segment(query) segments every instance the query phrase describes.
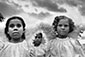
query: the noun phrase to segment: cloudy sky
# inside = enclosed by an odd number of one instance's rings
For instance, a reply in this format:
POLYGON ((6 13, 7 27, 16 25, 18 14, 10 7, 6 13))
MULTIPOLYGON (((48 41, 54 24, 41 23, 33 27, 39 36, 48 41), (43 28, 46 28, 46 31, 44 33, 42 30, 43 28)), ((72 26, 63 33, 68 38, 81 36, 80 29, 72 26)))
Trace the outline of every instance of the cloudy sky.
POLYGON ((27 25, 27 27, 31 27, 35 26, 35 25, 40 23, 41 22, 47 23, 51 25, 53 21, 55 16, 61 15, 65 15, 71 18, 72 18, 76 25, 77 24, 85 24, 85 18, 84 20, 85 16, 85 0, 0 0, 0 11, 2 14, 6 19, 5 18, 4 22, 0 23, 0 26, 3 27, 5 23, 5 20, 11 16, 16 15, 21 16, 25 21, 27 25))

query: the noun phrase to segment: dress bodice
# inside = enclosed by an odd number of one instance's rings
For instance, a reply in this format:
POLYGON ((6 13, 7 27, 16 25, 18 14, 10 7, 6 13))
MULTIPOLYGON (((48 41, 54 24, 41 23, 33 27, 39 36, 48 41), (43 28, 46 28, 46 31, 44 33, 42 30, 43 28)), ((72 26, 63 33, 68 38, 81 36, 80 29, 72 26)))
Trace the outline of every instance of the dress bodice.
POLYGON ((0 57, 29 57, 29 51, 28 50, 26 41, 24 40, 23 42, 17 43, 6 42, 4 47, 0 52, 0 57))
POLYGON ((78 41, 73 39, 66 37, 68 38, 63 39, 57 38, 55 39, 50 42, 50 56, 53 57, 75 57, 82 56, 80 57, 84 56, 84 54, 82 48, 79 43, 80 42, 76 42, 78 41))

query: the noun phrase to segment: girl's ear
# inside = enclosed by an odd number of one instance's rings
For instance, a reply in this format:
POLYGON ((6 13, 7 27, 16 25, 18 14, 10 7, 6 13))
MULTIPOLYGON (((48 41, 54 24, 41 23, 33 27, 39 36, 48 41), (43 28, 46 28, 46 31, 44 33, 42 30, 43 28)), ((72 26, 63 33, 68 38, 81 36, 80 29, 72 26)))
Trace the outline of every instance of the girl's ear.
POLYGON ((25 28, 22 29, 25 31, 25 28))
POLYGON ((9 34, 9 31, 7 31, 7 34, 9 34))
POLYGON ((23 28, 24 33, 25 32, 25 28, 23 28))
POLYGON ((23 30, 23 34, 24 33, 27 31, 23 30))

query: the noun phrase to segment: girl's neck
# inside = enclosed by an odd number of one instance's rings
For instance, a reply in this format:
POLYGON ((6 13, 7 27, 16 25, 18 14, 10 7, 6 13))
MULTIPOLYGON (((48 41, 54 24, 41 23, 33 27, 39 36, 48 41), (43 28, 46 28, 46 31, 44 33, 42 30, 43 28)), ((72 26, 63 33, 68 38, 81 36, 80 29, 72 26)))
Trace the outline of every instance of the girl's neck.
POLYGON ((21 38, 13 39, 13 38, 9 41, 13 43, 18 43, 23 41, 23 39, 21 38))
POLYGON ((59 38, 63 39, 67 38, 67 35, 58 35, 59 38))

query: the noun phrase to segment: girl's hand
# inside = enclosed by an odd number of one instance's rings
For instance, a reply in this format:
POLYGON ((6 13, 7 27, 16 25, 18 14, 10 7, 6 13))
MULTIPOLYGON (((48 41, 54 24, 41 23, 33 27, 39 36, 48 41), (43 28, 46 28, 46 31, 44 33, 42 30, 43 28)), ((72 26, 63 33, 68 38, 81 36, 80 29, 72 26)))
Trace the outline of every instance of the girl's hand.
POLYGON ((30 50, 30 57, 36 57, 34 50, 30 50))

